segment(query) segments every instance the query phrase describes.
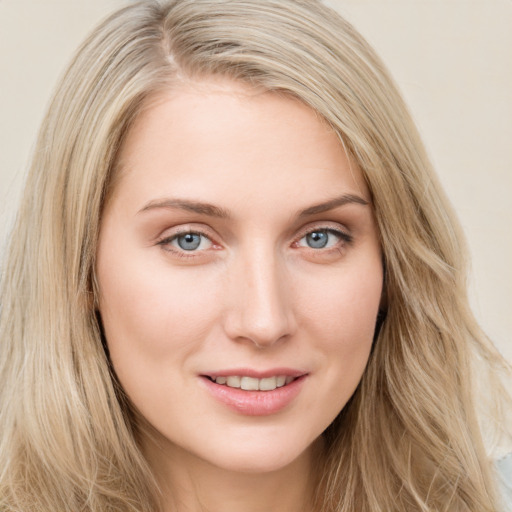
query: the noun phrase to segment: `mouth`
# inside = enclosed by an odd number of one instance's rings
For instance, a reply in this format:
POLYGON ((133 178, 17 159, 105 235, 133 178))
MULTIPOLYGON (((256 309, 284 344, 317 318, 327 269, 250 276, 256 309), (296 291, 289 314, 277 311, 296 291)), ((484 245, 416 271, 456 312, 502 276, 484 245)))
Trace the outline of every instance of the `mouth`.
POLYGON ((303 388, 310 373, 283 368, 264 371, 258 371, 240 368, 219 372, 200 375, 207 391, 220 403, 240 414, 248 416, 265 416, 275 414, 288 408, 295 400, 303 388))
POLYGON ((207 375, 204 377, 217 384, 231 388, 239 389, 247 391, 272 391, 290 384, 299 377, 297 377, 286 375, 278 375, 261 378, 258 378, 245 375, 235 375, 211 376, 207 375))

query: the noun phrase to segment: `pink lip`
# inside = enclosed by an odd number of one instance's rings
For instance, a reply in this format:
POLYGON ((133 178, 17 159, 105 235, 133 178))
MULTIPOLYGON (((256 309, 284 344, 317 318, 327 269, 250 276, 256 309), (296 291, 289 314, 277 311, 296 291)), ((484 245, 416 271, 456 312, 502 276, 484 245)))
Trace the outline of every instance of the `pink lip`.
POLYGON ((280 371, 263 372, 243 370, 238 369, 235 374, 231 369, 229 372, 216 372, 214 376, 243 375, 257 378, 261 378, 278 375, 294 376, 295 380, 285 386, 277 388, 271 391, 246 391, 239 388, 232 388, 225 385, 217 384, 206 376, 203 375, 201 379, 207 389, 215 399, 235 411, 244 415, 251 416, 265 416, 277 413, 282 410, 292 402, 300 392, 307 376, 308 375, 300 372, 278 370, 280 371))
POLYGON ((223 376, 225 377, 238 375, 239 376, 246 376, 259 379, 276 376, 288 376, 296 378, 305 375, 307 372, 289 368, 280 367, 266 370, 257 370, 249 368, 238 368, 221 370, 205 373, 203 375, 211 377, 219 377, 223 376))

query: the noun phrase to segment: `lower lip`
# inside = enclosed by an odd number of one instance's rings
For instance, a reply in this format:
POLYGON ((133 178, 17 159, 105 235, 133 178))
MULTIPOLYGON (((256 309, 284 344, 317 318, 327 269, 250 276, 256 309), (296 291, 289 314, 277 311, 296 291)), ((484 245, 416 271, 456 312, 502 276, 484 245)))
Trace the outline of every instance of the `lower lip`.
POLYGON ((206 377, 201 377, 209 392, 220 402, 237 412, 249 416, 264 416, 277 413, 289 405, 299 393, 306 377, 305 375, 296 379, 287 385, 275 389, 271 391, 246 391, 239 388, 232 388, 226 385, 217 384, 206 377))

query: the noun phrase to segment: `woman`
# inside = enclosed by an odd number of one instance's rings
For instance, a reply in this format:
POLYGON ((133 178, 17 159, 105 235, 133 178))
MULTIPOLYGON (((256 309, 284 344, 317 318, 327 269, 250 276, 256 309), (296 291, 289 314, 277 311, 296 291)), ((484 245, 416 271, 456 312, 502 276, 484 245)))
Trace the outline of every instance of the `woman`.
MULTIPOLYGON (((509 371, 478 329, 467 306, 463 242, 457 224, 432 171, 406 109, 379 59, 351 26, 317 2, 270 0, 246 1, 182 0, 161 5, 145 2, 122 9, 97 29, 82 46, 60 85, 44 121, 10 250, 2 290, 1 345, 2 432, 0 502, 5 510, 174 511, 219 510, 352 511, 496 511, 503 505, 475 409, 475 367, 489 369, 497 404, 506 400, 497 375, 509 371)), ((507 430, 503 419, 490 433, 507 430)))

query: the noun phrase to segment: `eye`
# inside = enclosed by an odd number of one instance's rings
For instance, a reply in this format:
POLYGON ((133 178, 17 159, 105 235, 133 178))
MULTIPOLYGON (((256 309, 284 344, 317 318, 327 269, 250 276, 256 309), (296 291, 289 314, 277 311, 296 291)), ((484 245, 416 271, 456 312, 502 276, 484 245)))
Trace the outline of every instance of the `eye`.
POLYGON ((184 232, 165 239, 158 243, 162 245, 168 246, 169 248, 174 250, 190 252, 206 250, 212 247, 212 243, 210 239, 202 233, 192 232, 184 232))
POLYGON ((309 232, 298 241, 297 246, 306 247, 313 249, 328 249, 337 245, 342 240, 349 242, 352 238, 343 232, 331 229, 316 229, 309 232))

